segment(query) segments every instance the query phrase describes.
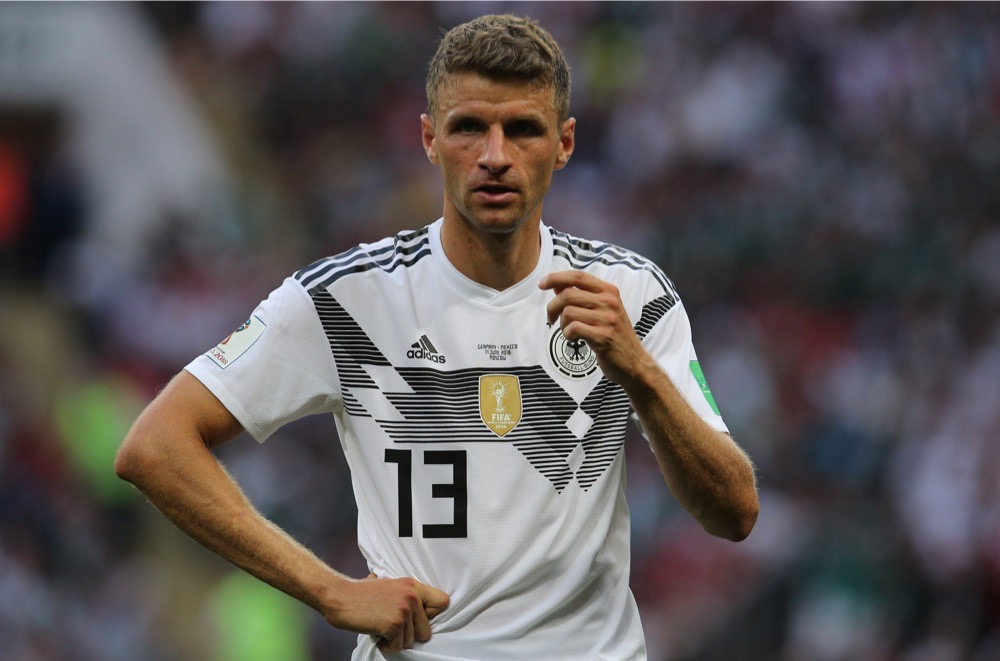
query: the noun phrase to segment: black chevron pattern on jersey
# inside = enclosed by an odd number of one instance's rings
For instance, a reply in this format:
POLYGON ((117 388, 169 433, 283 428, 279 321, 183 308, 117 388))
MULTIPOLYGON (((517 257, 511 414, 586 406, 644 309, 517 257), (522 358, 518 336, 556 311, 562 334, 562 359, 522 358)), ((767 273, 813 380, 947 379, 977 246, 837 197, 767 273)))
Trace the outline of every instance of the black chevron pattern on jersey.
MULTIPOLYGON (((345 411, 351 416, 373 418, 395 443, 439 443, 456 442, 511 443, 560 493, 575 477, 581 489, 588 490, 618 457, 623 444, 630 404, 623 388, 602 377, 580 405, 540 365, 502 370, 477 368, 445 371, 427 367, 392 367, 409 388, 409 392, 380 392, 399 414, 398 419, 379 419, 367 410, 354 393, 359 390, 379 390, 363 366, 392 366, 386 358, 352 317, 326 289, 314 288, 310 293, 336 363, 342 386, 345 411), (481 376, 499 373, 517 376, 520 384, 522 414, 520 422, 501 439, 482 422, 479 405, 479 381, 481 376), (590 423, 581 439, 572 431, 570 421, 579 411, 586 415, 590 423), (584 456, 575 471, 570 460, 579 446, 584 456)), ((667 294, 644 305, 636 330, 643 338, 677 300, 667 294)))
POLYGON ((402 232, 393 237, 365 246, 358 246, 338 255, 321 259, 295 273, 294 277, 308 290, 328 287, 342 277, 376 268, 391 272, 401 266, 410 266, 431 253, 428 226, 421 229, 402 232))
POLYGON ((561 492, 573 478, 574 473, 567 459, 577 446, 582 446, 587 477, 578 480, 585 489, 589 488, 612 462, 621 446, 629 405, 623 391, 606 380, 588 398, 591 417, 595 422, 581 440, 570 431, 567 423, 579 407, 569 394, 539 366, 502 370, 503 374, 517 376, 520 382, 522 414, 520 423, 503 438, 496 436, 482 421, 479 406, 479 381, 481 376, 501 372, 484 368, 444 371, 424 367, 400 368, 396 370, 412 391, 408 393, 383 393, 404 420, 376 420, 390 437, 397 443, 431 443, 456 442, 511 443, 561 492))
POLYGON ((360 365, 366 364, 371 365, 389 366, 389 362, 345 309, 332 296, 326 289, 318 288, 309 292, 314 304, 337 366, 342 386, 345 411, 354 416, 368 417, 368 414, 353 395, 352 390, 356 388, 377 388, 376 384, 360 365))
POLYGON ((394 441, 402 443, 437 442, 490 442, 511 443, 520 450, 533 466, 552 481, 560 491, 573 475, 565 459, 577 442, 565 424, 576 408, 576 402, 538 366, 503 370, 504 374, 517 376, 520 381, 522 413, 521 422, 503 438, 498 437, 482 422, 479 407, 479 381, 481 376, 500 372, 481 368, 445 372, 427 368, 405 368, 397 370, 414 392, 410 394, 386 394, 396 408, 406 418, 406 422, 386 422, 381 425, 394 441))
POLYGON ((581 409, 595 422, 582 441, 585 457, 576 475, 578 483, 585 490, 592 486, 617 455, 623 443, 630 406, 625 390, 603 377, 581 404, 581 409))

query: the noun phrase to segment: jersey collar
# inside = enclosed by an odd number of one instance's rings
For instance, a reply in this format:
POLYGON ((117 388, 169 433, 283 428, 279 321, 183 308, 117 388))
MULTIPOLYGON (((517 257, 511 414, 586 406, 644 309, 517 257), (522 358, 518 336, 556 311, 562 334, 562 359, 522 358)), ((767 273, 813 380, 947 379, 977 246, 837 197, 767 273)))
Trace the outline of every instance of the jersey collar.
POLYGON ((538 263, 532 272, 525 278, 505 290, 499 291, 470 279, 459 271, 446 256, 442 245, 440 235, 443 224, 443 217, 428 226, 432 257, 443 279, 464 298, 491 306, 503 306, 515 303, 539 292, 537 284, 541 277, 551 270, 553 247, 550 230, 544 223, 540 223, 540 230, 541 245, 538 263))

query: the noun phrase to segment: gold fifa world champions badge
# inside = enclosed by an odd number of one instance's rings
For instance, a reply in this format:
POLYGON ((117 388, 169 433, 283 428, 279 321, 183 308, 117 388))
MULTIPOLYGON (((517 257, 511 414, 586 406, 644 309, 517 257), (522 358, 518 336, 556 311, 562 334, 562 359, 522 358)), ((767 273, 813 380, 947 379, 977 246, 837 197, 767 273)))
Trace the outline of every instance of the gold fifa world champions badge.
POLYGON ((517 376, 497 374, 480 375, 479 384, 479 408, 482 420, 494 433, 501 437, 512 431, 521 419, 522 411, 522 401, 519 380, 517 376))

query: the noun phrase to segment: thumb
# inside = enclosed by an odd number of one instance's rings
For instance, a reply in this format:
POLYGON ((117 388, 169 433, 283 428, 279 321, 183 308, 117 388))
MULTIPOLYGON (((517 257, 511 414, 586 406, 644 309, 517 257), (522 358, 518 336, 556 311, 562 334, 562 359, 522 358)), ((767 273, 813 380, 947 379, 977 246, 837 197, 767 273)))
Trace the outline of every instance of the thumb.
POLYGON ((450 604, 450 597, 446 592, 424 584, 420 584, 419 590, 421 598, 425 611, 429 617, 433 617, 445 609, 450 604))

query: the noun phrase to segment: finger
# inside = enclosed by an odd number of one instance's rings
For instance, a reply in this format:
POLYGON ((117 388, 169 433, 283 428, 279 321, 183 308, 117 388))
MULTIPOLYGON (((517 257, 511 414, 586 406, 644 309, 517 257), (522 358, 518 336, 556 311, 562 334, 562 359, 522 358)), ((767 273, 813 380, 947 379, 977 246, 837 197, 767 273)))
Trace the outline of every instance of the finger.
POLYGON ((567 288, 574 287, 589 291, 601 291, 607 283, 594 275, 580 270, 570 269, 562 271, 551 272, 542 277, 538 284, 539 288, 545 290, 552 289, 558 293, 567 288))
POLYGON ((412 619, 413 631, 413 638, 417 641, 427 641, 431 636, 431 628, 427 613, 424 607, 420 606, 414 611, 412 619))
POLYGON ((549 323, 553 323, 564 314, 565 310, 572 307, 590 309, 595 309, 608 306, 609 302, 603 299, 599 294, 574 288, 568 288, 557 294, 547 305, 547 314, 549 323))
MULTIPOLYGON (((610 310, 616 317, 625 314, 619 292, 613 284, 594 279, 601 286, 590 289, 584 289, 574 286, 560 290, 552 300, 547 304, 546 309, 549 324, 553 324, 556 320, 565 315, 567 309, 576 308, 596 310, 610 310)), ((608 323, 617 323, 616 319, 609 319, 608 323)))
MULTIPOLYGON (((403 632, 401 645, 403 649, 412 649, 414 642, 415 630, 414 621, 415 613, 411 613, 405 618, 403 626, 403 632)), ((418 608, 418 612, 422 612, 422 608, 418 608)))
POLYGON ((570 307, 565 309, 560 317, 560 323, 564 334, 569 340, 582 339, 589 341, 591 337, 602 336, 605 329, 612 331, 615 327, 614 320, 605 311, 576 307, 570 307))
MULTIPOLYGON (((595 300, 591 298, 573 304, 562 306, 554 306, 551 312, 558 312, 558 315, 549 323, 554 323, 557 318, 565 335, 568 328, 576 322, 592 327, 599 332, 606 328, 613 332, 624 332, 631 326, 626 315, 612 304, 605 301, 595 300)), ((566 335, 570 339, 579 339, 575 336, 566 335)))
POLYGON ((566 300, 562 297, 566 292, 572 290, 568 289, 554 289, 555 297, 550 300, 546 306, 546 312, 547 322, 550 326, 557 322, 561 315, 564 309, 568 304, 566 300))
POLYGON ((448 607, 450 600, 450 596, 446 592, 425 584, 419 584, 417 589, 425 610, 429 617, 433 617, 448 607))
POLYGON ((402 651, 402 636, 400 635, 391 639, 381 638, 377 644, 377 648, 384 653, 397 653, 402 651))

